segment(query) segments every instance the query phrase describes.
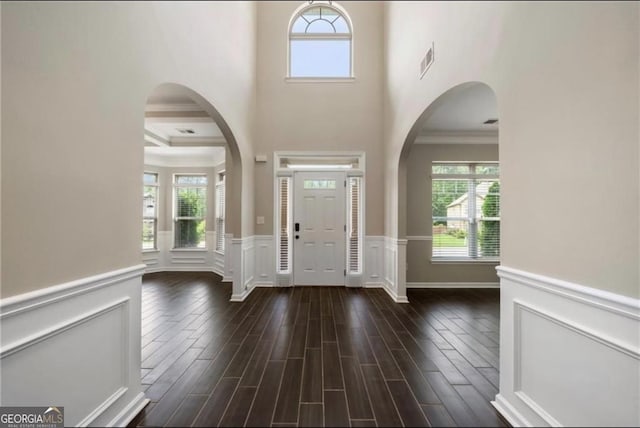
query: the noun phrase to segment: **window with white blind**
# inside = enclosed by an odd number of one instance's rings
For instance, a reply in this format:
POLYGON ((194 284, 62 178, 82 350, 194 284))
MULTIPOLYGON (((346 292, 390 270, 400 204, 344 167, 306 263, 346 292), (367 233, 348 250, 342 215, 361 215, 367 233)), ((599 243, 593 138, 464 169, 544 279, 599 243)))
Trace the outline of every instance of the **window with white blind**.
POLYGON ((206 221, 207 189, 207 176, 199 174, 175 174, 174 179, 174 248, 206 248, 206 221))
POLYGON ((432 260, 439 259, 497 261, 500 255, 500 198, 499 167, 498 163, 457 163, 433 162, 431 171, 432 187, 432 260))
POLYGON ((223 172, 219 176, 219 181, 215 184, 216 204, 215 208, 216 212, 216 237, 215 250, 224 254, 225 248, 225 176, 223 172))
POLYGON ((157 249, 157 245, 158 201, 158 173, 153 173, 145 172, 143 176, 143 218, 142 241, 142 250, 153 250, 157 249))
POLYGON ((291 192, 291 177, 278 177, 277 186, 277 199, 278 203, 277 218, 277 222, 279 235, 277 242, 277 269, 278 273, 286 274, 290 272, 291 260, 291 236, 290 232, 291 212, 291 202, 290 198, 291 192))
POLYGON ((348 182, 348 206, 349 214, 347 231, 348 233, 348 270, 350 273, 357 274, 361 273, 362 267, 361 258, 362 260, 361 241, 362 230, 361 227, 361 185, 362 179, 359 177, 349 177, 348 182))

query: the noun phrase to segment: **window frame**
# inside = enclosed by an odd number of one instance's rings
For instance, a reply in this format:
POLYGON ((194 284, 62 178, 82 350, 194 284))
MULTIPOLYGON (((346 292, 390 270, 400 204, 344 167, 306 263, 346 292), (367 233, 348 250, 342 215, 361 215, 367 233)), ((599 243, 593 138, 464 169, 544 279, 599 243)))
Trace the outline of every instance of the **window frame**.
MULTIPOLYGON (((483 218, 482 215, 478 216, 478 211, 475 205, 475 194, 476 188, 481 181, 494 181, 500 184, 499 161, 433 161, 431 164, 431 169, 429 173, 431 193, 431 204, 433 204, 433 186, 434 180, 468 180, 469 183, 467 192, 469 201, 473 195, 473 218, 469 212, 467 217, 434 216, 433 210, 431 213, 431 247, 430 260, 432 264, 466 263, 479 264, 499 264, 501 255, 500 250, 500 246, 498 244, 498 256, 494 257, 477 255, 473 257, 468 250, 466 256, 454 256, 448 255, 442 256, 434 254, 434 247, 435 238, 433 234, 433 223, 436 221, 466 221, 469 225, 474 224, 479 225, 483 221, 497 221, 501 224, 501 216, 487 218, 483 218), (466 166, 470 169, 468 173, 445 173, 441 174, 433 173, 433 167, 437 165, 455 165, 466 166), (476 165, 490 165, 498 167, 498 174, 482 174, 475 172, 476 165)), ((471 234, 467 230, 468 236, 471 236, 474 242, 468 242, 466 248, 468 249, 473 246, 477 249, 480 241, 479 232, 479 227, 476 226, 475 234, 471 234)), ((469 207, 467 211, 472 211, 469 207)))
POLYGON ((218 174, 218 180, 215 185, 214 189, 215 195, 215 213, 216 241, 214 244, 214 251, 220 254, 225 254, 225 239, 226 221, 225 217, 226 201, 226 172, 221 170, 218 174), (222 197, 220 197, 220 189, 222 189, 222 197))
POLYGON ((172 181, 173 187, 173 209, 172 246, 171 251, 208 251, 208 242, 206 236, 206 219, 208 212, 208 204, 209 178, 206 173, 174 173, 172 181), (177 216, 178 208, 178 194, 177 190, 180 188, 203 188, 205 197, 204 212, 202 217, 191 217, 177 216), (205 222, 204 247, 180 247, 176 246, 176 231, 178 220, 202 220, 205 222), (206 185, 198 184, 178 184, 177 179, 181 176, 205 177, 206 181, 206 185))
POLYGON ((155 197, 154 216, 152 217, 144 215, 144 208, 143 211, 143 216, 142 220, 144 229, 144 222, 149 220, 153 220, 153 248, 144 248, 144 241, 141 242, 142 246, 142 252, 155 252, 159 251, 158 246, 158 216, 160 180, 159 173, 150 171, 143 171, 143 202, 144 204, 144 191, 145 187, 155 187, 155 197), (155 183, 146 183, 144 180, 145 175, 155 175, 155 183))
POLYGON ((354 30, 352 20, 344 8, 335 2, 323 1, 315 2, 307 2, 298 7, 294 12, 289 22, 287 36, 287 59, 285 81, 295 83, 295 82, 322 83, 351 82, 355 81, 354 64, 354 30), (349 76, 291 76, 291 40, 349 40, 349 76), (298 18, 308 10, 317 7, 321 7, 331 9, 342 17, 345 21, 349 29, 349 33, 293 33, 292 30, 294 25, 298 18))

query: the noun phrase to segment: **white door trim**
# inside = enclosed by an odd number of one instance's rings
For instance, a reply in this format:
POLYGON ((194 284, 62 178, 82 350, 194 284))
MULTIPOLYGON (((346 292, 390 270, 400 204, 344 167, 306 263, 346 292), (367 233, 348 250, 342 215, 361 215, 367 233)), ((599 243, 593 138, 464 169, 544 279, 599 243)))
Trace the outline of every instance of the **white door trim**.
MULTIPOLYGON (((273 204, 274 256, 272 262, 275 269, 275 286, 293 286, 293 263, 291 263, 286 271, 280 270, 277 256, 280 252, 280 224, 278 180, 283 177, 288 177, 291 181, 291 186, 293 189, 293 178, 294 172, 299 170, 310 171, 334 172, 339 171, 345 172, 346 177, 362 177, 361 186, 361 198, 360 207, 362 223, 360 235, 360 248, 364 248, 366 232, 366 182, 365 177, 366 161, 365 152, 359 151, 286 151, 280 152, 276 151, 273 156, 274 174, 273 184, 274 188, 273 204), (297 161, 298 164, 305 163, 312 163, 318 165, 312 169, 295 167, 297 161), (351 168, 344 168, 343 164, 351 164, 351 168), (327 165, 326 169, 320 165, 327 165)), ((346 285, 351 286, 363 286, 364 280, 363 272, 353 273, 347 272, 346 285)), ((365 266, 366 251, 362 251, 362 256, 361 266, 365 266)), ((345 250, 345 267, 348 267, 347 254, 345 250)), ((289 226, 291 234, 293 231, 293 221, 289 226)), ((293 200, 291 197, 290 205, 293 200)), ((293 247, 292 243, 288 244, 293 247)))

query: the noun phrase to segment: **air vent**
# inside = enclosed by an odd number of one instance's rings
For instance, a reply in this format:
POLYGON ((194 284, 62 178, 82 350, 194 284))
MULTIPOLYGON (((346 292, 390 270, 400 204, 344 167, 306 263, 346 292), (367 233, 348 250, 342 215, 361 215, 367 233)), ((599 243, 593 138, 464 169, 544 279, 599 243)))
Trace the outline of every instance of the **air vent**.
POLYGON ((431 65, 434 61, 434 44, 432 43, 431 47, 428 49, 425 55, 421 60, 420 65, 420 80, 424 76, 431 65))
POLYGON ((494 124, 498 122, 498 119, 489 119, 482 123, 485 124, 494 124))
POLYGON ((183 134, 195 134, 195 131, 193 129, 183 128, 177 128, 177 131, 183 134))

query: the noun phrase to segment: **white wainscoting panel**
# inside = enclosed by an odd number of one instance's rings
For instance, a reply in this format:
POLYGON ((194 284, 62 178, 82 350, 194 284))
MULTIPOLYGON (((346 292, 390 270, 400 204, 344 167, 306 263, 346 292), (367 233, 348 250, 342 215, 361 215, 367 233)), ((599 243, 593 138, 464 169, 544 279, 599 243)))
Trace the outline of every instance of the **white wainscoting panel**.
POLYGON ((384 287, 385 247, 385 236, 365 236, 364 255, 364 287, 384 287))
POLYGON ((231 244, 230 248, 233 261, 232 282, 232 292, 231 301, 240 302, 245 300, 255 287, 255 240, 253 236, 242 238, 235 238, 231 239, 231 244))
POLYGON ((275 269, 276 265, 274 245, 274 237, 270 235, 257 235, 254 237, 255 253, 255 285, 258 286, 267 287, 274 286, 275 278, 275 269))
POLYGON ((140 357, 141 347, 140 324, 140 284, 145 265, 139 265, 0 300, 0 320, 2 324, 2 336, 0 340, 0 367, 2 372, 0 406, 57 405, 65 407, 65 425, 96 426, 126 425, 146 403, 140 382, 140 357))
POLYGON ((242 283, 245 291, 253 287, 255 280, 255 241, 254 236, 252 236, 242 239, 242 256, 241 260, 242 270, 242 283))
POLYGON ((234 264, 232 248, 232 244, 233 234, 225 234, 225 239, 224 270, 223 281, 227 282, 231 282, 233 279, 233 270, 234 264))
POLYGON ((171 231, 158 231, 157 238, 158 251, 146 251, 142 253, 142 257, 143 261, 147 267, 146 272, 177 271, 215 271, 215 253, 213 249, 215 248, 215 231, 207 231, 206 236, 207 248, 190 250, 184 249, 176 250, 172 248, 173 243, 171 231))
POLYGON ((396 303, 408 303, 406 292, 406 252, 407 240, 385 237, 384 278, 383 287, 396 303))
POLYGON ((513 424, 519 426, 640 426, 640 311, 640 301, 599 290, 502 266, 497 268, 501 279, 500 392, 493 405, 513 424))

